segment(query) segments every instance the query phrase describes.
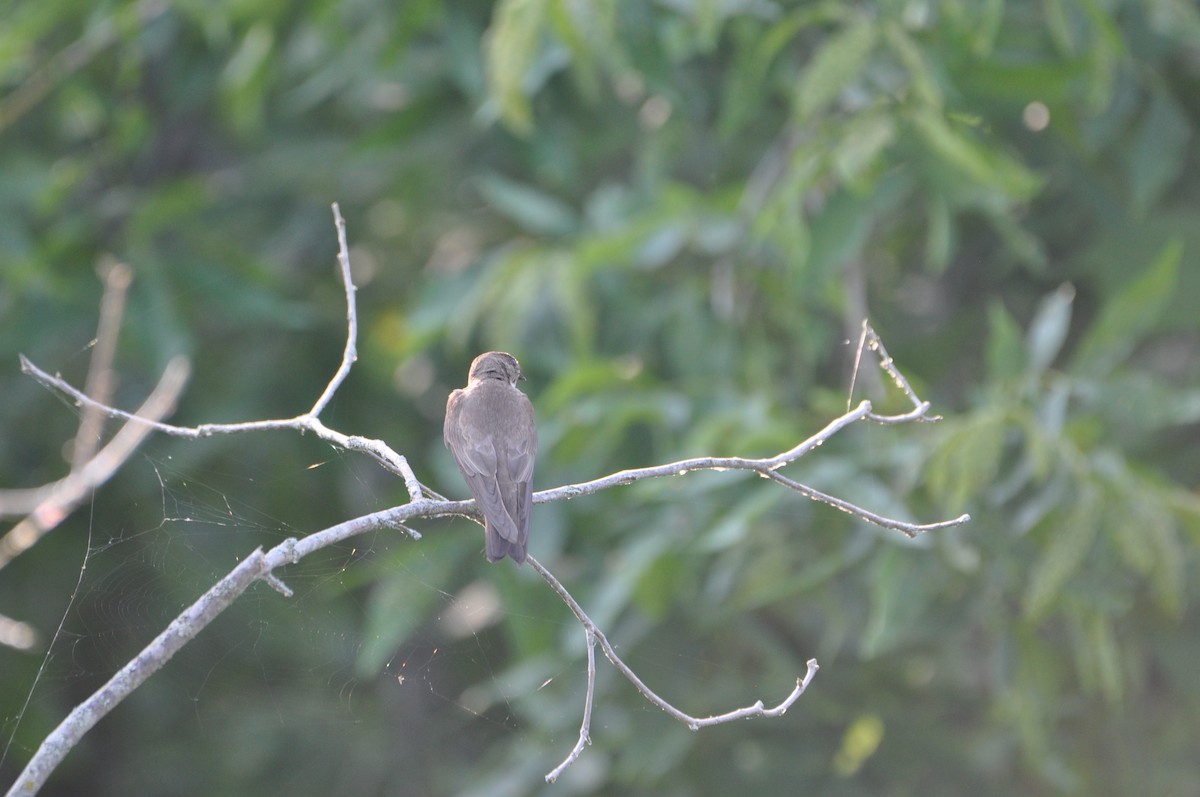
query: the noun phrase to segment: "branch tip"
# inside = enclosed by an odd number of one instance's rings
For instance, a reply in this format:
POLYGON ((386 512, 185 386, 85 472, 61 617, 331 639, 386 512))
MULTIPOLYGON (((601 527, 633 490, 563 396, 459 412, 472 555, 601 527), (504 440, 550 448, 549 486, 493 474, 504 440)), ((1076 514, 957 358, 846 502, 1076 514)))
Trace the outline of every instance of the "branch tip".
POLYGON ((292 598, 294 594, 293 590, 284 583, 281 579, 270 572, 266 572, 259 578, 272 588, 287 598, 292 598))

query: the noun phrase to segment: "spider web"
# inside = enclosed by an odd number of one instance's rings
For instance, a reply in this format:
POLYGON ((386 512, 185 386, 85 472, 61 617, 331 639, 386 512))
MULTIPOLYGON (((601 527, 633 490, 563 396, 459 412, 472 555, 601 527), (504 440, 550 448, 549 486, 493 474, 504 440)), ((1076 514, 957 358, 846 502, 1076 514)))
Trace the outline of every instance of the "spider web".
MULTIPOLYGON (((130 749, 159 744, 152 733, 129 732, 130 724, 170 725, 169 749, 184 747, 199 761, 220 762, 227 735, 245 735, 250 749, 268 737, 310 752, 312 767, 334 771, 363 746, 410 759, 396 765, 414 782, 413 793, 429 793, 455 778, 444 773, 505 749, 524 750, 525 782, 539 780, 577 737, 584 687, 581 633, 572 616, 538 581, 538 607, 501 605, 493 582, 529 574, 483 563, 481 535, 474 528, 446 529, 446 521, 426 521, 419 543, 391 529, 366 534, 318 552, 277 573, 295 593, 289 599, 258 582, 93 730, 71 756, 87 756, 90 740, 108 732, 122 742, 103 746, 119 770, 143 766, 130 749), (529 663, 512 654, 501 620, 520 626, 520 632, 563 639, 559 656, 529 663), (381 646, 379 614, 390 606, 413 607, 407 631, 381 646), (380 608, 380 595, 391 591, 393 603, 380 608)), ((140 651, 183 610, 252 550, 304 535, 351 516, 394 504, 399 489, 356 455, 336 452, 327 460, 281 467, 244 454, 201 466, 164 453, 141 454, 52 536, 73 541, 54 567, 70 560, 77 584, 55 596, 59 621, 36 673, 17 683, 6 676, 6 687, 26 695, 20 711, 0 718, 1 761, 6 783, 54 725, 140 651), (353 495, 354 512, 331 507, 329 517, 311 517, 308 501, 288 515, 265 513, 260 505, 289 506, 268 498, 280 490, 299 495, 353 495)), ((678 676, 701 669, 730 675, 737 662, 676 647, 677 639, 646 639, 627 627, 624 640, 639 647, 623 654, 641 675, 669 695, 678 676)), ((331 775, 329 785, 313 786, 308 776, 279 777, 281 754, 246 755, 270 774, 271 790, 298 794, 346 792, 352 775, 331 775)), ((675 738, 676 727, 664 735, 659 712, 622 684, 618 689, 665 741, 675 738)), ((146 793, 167 775, 137 781, 89 784, 88 793, 146 793)), ((598 695, 611 691, 613 672, 603 667, 598 695)), ((184 793, 206 793, 227 788, 217 781, 184 793)))
MULTIPOLYGON (((407 707, 436 735, 455 730, 483 738, 516 734, 521 714, 512 704, 529 690, 513 684, 503 670, 510 665, 494 608, 478 607, 496 598, 479 588, 480 569, 451 568, 449 582, 427 576, 447 569, 434 559, 446 545, 416 543, 399 532, 382 530, 325 549, 278 573, 295 593, 289 600, 260 582, 252 587, 113 712, 166 712, 181 734, 203 747, 245 720, 247 701, 266 732, 304 728, 353 732, 378 724, 381 705, 407 707), (399 579, 414 603, 427 607, 426 616, 396 643, 378 670, 364 670, 362 658, 379 579, 399 579)), ((272 490, 326 490, 334 467, 374 504, 360 511, 384 508, 396 494, 380 495, 357 458, 338 454, 332 462, 256 473, 246 460, 231 460, 227 469, 204 467, 204 477, 169 456, 141 455, 127 464, 124 472, 53 533, 62 548, 67 538, 77 578, 73 591, 46 597, 60 603, 60 622, 43 643, 45 653, 33 676, 20 683, 6 675, 5 688, 26 694, 19 712, 0 718, 0 762, 7 782, 48 731, 68 711, 120 669, 183 610, 256 546, 269 547, 332 523, 265 513, 252 502, 272 490)), ((563 625, 558 616, 522 620, 563 625)), ((450 535, 459 547, 470 548, 462 534, 450 535)), ((572 676, 578 661, 560 665, 572 676)))

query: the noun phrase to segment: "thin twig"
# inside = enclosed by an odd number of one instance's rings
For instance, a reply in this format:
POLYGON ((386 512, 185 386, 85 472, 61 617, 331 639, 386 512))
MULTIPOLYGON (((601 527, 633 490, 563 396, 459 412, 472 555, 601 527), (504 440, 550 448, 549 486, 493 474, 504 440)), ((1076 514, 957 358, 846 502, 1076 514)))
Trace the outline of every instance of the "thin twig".
POLYGON ((882 516, 838 498, 783 476, 773 471, 759 471, 765 476, 811 499, 828 505, 881 527, 899 531, 911 538, 915 538, 926 532, 965 524, 971 520, 970 515, 965 513, 956 518, 927 524, 914 524, 882 516))
POLYGON ((865 348, 868 325, 865 317, 861 327, 859 341, 855 349, 855 355, 852 368, 850 385, 847 396, 846 410, 849 411, 853 400, 857 378, 861 368, 861 360, 865 348))
MULTIPOLYGON (((318 417, 345 378, 356 358, 357 312, 344 225, 338 205, 334 202, 333 211, 338 229, 340 275, 347 298, 348 335, 341 364, 309 412, 291 418, 186 427, 156 421, 148 422, 152 429, 161 433, 187 439, 195 439, 224 434, 235 434, 255 431, 288 430, 307 432, 344 449, 366 453, 391 472, 401 476, 412 500, 419 498, 427 492, 404 457, 379 440, 343 434, 327 427, 318 417)), ((44 385, 66 394, 85 407, 94 407, 111 417, 129 420, 134 415, 95 401, 60 377, 47 373, 21 355, 20 359, 22 370, 44 385)))
POLYGON ((346 226, 337 203, 333 203, 332 208, 335 220, 338 244, 338 259, 347 305, 347 336, 342 359, 338 369, 308 413, 312 417, 319 416, 348 375, 353 364, 357 359, 356 342, 358 329, 356 303, 356 288, 353 283, 346 233, 346 226))
MULTIPOLYGON (((103 257, 98 268, 104 287, 95 339, 84 388, 86 394, 104 404, 110 403, 115 382, 113 366, 126 297, 132 280, 132 273, 128 265, 103 257)), ((94 454, 101 440, 105 416, 101 411, 89 408, 83 412, 71 452, 71 469, 83 466, 94 454)))
POLYGON ((812 499, 828 504, 879 526, 900 531, 911 538, 930 530, 962 525, 971 519, 967 513, 954 519, 928 524, 915 524, 884 517, 780 475, 776 471, 785 465, 798 459, 825 442, 840 430, 857 421, 868 419, 883 423, 909 422, 923 418, 930 405, 916 398, 917 405, 911 412, 896 416, 883 416, 875 414, 869 401, 863 401, 859 406, 827 424, 823 429, 793 448, 770 457, 756 459, 737 457, 698 457, 646 468, 625 470, 584 483, 563 486, 535 493, 533 499, 536 504, 578 497, 648 478, 682 475, 694 470, 743 470, 755 472, 812 499))
MULTIPOLYGON (((893 381, 906 395, 916 408, 923 405, 928 409, 928 402, 922 402, 918 397, 908 381, 898 369, 876 332, 865 318, 862 323, 863 335, 867 348, 877 353, 880 367, 891 377, 893 381)), ((923 411, 915 420, 934 421, 941 420, 941 416, 926 416, 923 411)), ((872 420, 883 421, 883 418, 872 417, 872 420)))
POLYGON ((264 557, 260 548, 251 554, 168 625, 166 629, 104 685, 72 710, 68 715, 45 739, 8 792, 10 796, 35 794, 45 783, 49 776, 87 731, 161 667, 180 649, 229 605, 262 573, 264 557))
POLYGON ((554 783, 564 770, 575 761, 582 754, 584 747, 591 744, 590 733, 590 725, 593 706, 596 674, 595 659, 595 649, 596 639, 594 627, 584 625, 587 660, 587 676, 583 715, 578 739, 575 745, 565 759, 545 776, 546 783, 554 783))
POLYGON ((819 668, 816 659, 808 660, 806 676, 798 679, 792 692, 773 708, 767 709, 760 699, 751 705, 721 714, 701 718, 687 714, 652 691, 619 656, 605 635, 552 573, 532 556, 526 560, 567 605, 585 630, 588 656, 587 687, 582 724, 578 741, 565 759, 545 776, 547 783, 553 783, 569 765, 578 758, 586 744, 590 743, 590 724, 594 695, 595 678, 594 645, 598 641, 609 660, 627 680, 631 682, 644 697, 693 731, 701 728, 757 716, 780 717, 803 693, 819 668))
MULTIPOLYGON (((355 358, 356 314, 343 221, 335 203, 341 273, 347 296, 348 338, 339 369, 309 412, 291 419, 181 427, 140 418, 96 402, 58 377, 49 375, 22 357, 22 368, 40 382, 106 414, 136 422, 138 428, 188 438, 271 429, 307 430, 340 447, 366 452, 404 479, 411 498, 406 504, 349 520, 298 539, 288 539, 264 553, 257 550, 202 596, 104 686, 71 713, 39 747, 8 795, 32 794, 40 788, 63 757, 96 722, 205 627, 257 579, 288 596, 292 592, 274 571, 325 547, 381 527, 406 529, 413 519, 461 515, 479 519, 474 501, 446 501, 419 483, 404 457, 380 441, 345 435, 328 428, 317 418, 344 380, 355 358)), ((592 481, 545 490, 533 496, 536 503, 573 498, 649 478, 682 475, 694 469, 754 471, 804 495, 911 536, 933 528, 942 528, 966 522, 968 517, 919 526, 881 517, 780 475, 777 470, 821 445, 840 430, 863 419, 892 424, 926 419, 929 405, 920 400, 892 363, 872 330, 868 338, 872 350, 880 354, 881 364, 913 402, 913 410, 901 415, 877 416, 866 400, 799 444, 772 457, 757 459, 737 457, 700 457, 652 467, 622 471, 592 481)), ((607 638, 560 582, 537 560, 529 556, 528 561, 570 609, 584 629, 588 659, 587 687, 579 739, 565 760, 546 776, 551 783, 578 757, 589 742, 595 687, 595 643, 599 643, 609 661, 644 697, 693 730, 754 716, 776 717, 784 713, 803 693, 819 668, 815 660, 808 660, 806 673, 787 697, 770 709, 762 701, 718 715, 697 718, 678 709, 652 691, 620 657, 607 638)))
MULTIPOLYGON (((85 33, 41 64, 12 91, 0 100, 0 132, 13 124, 61 84, 72 74, 88 64, 102 52, 123 40, 123 31, 118 23, 129 24, 121 16, 113 14, 94 25, 90 25, 85 33)), ((163 2, 138 2, 135 9, 136 17, 130 21, 141 28, 170 8, 170 4, 163 2)))
POLYGON ((92 490, 104 483, 121 467, 153 429, 153 423, 147 419, 162 418, 171 412, 187 379, 190 368, 188 358, 180 356, 170 361, 154 390, 136 413, 131 416, 108 444, 82 466, 72 471, 63 479, 48 485, 28 491, 15 491, 4 497, 18 507, 25 500, 34 499, 36 503, 29 515, 0 539, 0 569, 64 520, 92 490))

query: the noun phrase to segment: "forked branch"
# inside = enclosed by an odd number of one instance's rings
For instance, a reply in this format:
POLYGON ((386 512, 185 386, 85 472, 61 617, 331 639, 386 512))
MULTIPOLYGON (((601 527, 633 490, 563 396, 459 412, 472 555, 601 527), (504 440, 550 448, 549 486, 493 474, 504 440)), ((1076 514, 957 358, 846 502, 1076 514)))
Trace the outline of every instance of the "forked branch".
MULTIPOLYGON (((405 458, 381 441, 343 434, 327 428, 318 418, 350 370, 356 356, 357 320, 344 223, 336 203, 333 208, 338 234, 338 260, 347 300, 347 342, 339 368, 311 409, 295 418, 186 427, 137 418, 138 422, 161 433, 188 438, 279 429, 316 433, 323 440, 350 450, 363 451, 404 479, 411 500, 390 509, 358 517, 297 539, 288 539, 266 552, 256 550, 190 606, 103 687, 72 711, 39 747, 8 795, 31 795, 38 790, 67 753, 96 722, 152 674, 258 579, 287 596, 292 592, 274 571, 321 549, 357 535, 385 528, 399 528, 420 539, 408 524, 417 519, 459 515, 479 519, 473 501, 447 501, 419 483, 405 458)), ((681 475, 693 470, 750 470, 813 499, 912 537, 930 530, 966 523, 968 515, 923 526, 885 518, 778 474, 777 470, 810 452, 839 431, 859 421, 898 423, 928 419, 929 404, 920 400, 895 369, 873 332, 864 322, 864 338, 914 405, 909 413, 891 416, 876 415, 867 400, 789 450, 768 458, 704 457, 616 473, 584 483, 567 485, 534 494, 537 503, 569 499, 650 478, 681 475)), ((595 690, 595 646, 598 642, 607 659, 648 700, 693 730, 742 718, 781 716, 803 693, 819 668, 815 660, 808 660, 806 674, 797 678, 794 689, 778 704, 768 709, 762 702, 717 715, 696 718, 655 694, 619 656, 607 637, 548 569, 531 557, 527 560, 578 619, 586 637, 587 681, 579 740, 564 760, 545 777, 552 782, 577 759, 590 740, 590 726, 595 690)), ((134 415, 97 402, 56 376, 47 373, 22 358, 22 368, 41 383, 111 417, 133 420, 134 415)))

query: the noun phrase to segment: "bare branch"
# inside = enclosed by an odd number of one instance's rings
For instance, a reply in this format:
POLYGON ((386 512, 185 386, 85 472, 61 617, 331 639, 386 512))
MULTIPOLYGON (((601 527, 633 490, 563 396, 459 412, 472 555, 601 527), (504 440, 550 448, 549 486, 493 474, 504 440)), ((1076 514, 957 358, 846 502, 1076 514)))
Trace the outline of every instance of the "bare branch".
MULTIPOLYGON (((404 457, 393 450, 383 441, 347 435, 331 430, 320 421, 319 416, 344 380, 356 358, 357 313, 344 224, 338 205, 334 202, 333 211, 338 229, 340 273, 347 299, 348 334, 341 364, 309 412, 291 418, 186 427, 154 421, 146 421, 153 430, 172 436, 193 439, 222 434, 235 434, 255 431, 286 430, 312 433, 321 439, 348 450, 360 451, 371 456, 388 470, 402 477, 411 498, 417 499, 427 492, 404 457)), ((128 420, 137 416, 99 403, 58 376, 50 375, 21 355, 22 370, 44 385, 69 396, 82 406, 96 409, 111 417, 128 420)))
MULTIPOLYGON (((880 367, 891 377, 896 386, 902 390, 915 407, 928 409, 928 403, 920 400, 907 380, 895 365, 894 361, 888 353, 878 335, 865 318, 862 323, 863 339, 868 349, 877 353, 880 367)), ((923 409, 915 419, 930 421, 941 420, 941 416, 925 416, 923 409)), ((872 416, 872 420, 887 422, 897 422, 896 420, 872 416)))
MULTIPOLYGON (((356 518, 299 539, 289 538, 264 554, 260 548, 254 551, 168 625, 166 629, 105 684, 71 712, 42 743, 7 793, 8 797, 34 794, 43 786, 52 772, 87 731, 168 661, 189 641, 194 638, 258 579, 289 596, 291 592, 271 571, 296 562, 308 554, 351 537, 420 516, 438 516, 440 507, 425 501, 416 501, 396 508, 356 518)), ((448 502, 450 508, 455 508, 458 502, 448 502)))
MULTIPOLYGON (((110 402, 115 382, 113 368, 117 341, 124 311, 125 300, 132 277, 129 266, 103 257, 98 269, 105 288, 101 302, 98 326, 84 389, 85 394, 106 405, 110 402)), ((71 469, 78 468, 90 459, 99 445, 104 421, 103 412, 89 408, 83 414, 71 451, 71 469)))
POLYGON ((930 530, 965 524, 971 519, 969 515, 930 524, 918 525, 884 517, 778 474, 776 470, 806 454, 826 441, 839 431, 857 421, 867 419, 883 423, 909 422, 923 418, 929 407, 928 402, 922 402, 913 395, 917 405, 911 412, 897 416, 883 416, 875 414, 869 401, 863 401, 859 406, 827 424, 822 430, 793 448, 771 457, 756 459, 737 457, 699 457, 651 467, 621 471, 592 481, 545 490, 534 494, 535 504, 573 498, 648 478, 683 475, 694 470, 748 470, 773 480, 807 497, 830 505, 882 527, 898 530, 912 538, 930 530))
POLYGON ((812 499, 826 504, 879 526, 900 531, 910 538, 914 538, 928 531, 962 525, 970 521, 970 515, 965 513, 956 518, 927 524, 914 524, 882 516, 783 476, 773 471, 760 472, 765 476, 812 499))
POLYGON ((590 745, 590 726, 594 697, 596 671, 595 664, 595 648, 596 640, 594 628, 584 625, 587 660, 587 679, 584 704, 584 708, 579 737, 575 745, 565 759, 545 776, 546 783, 554 783, 562 772, 576 760, 582 753, 585 746, 590 745))
MULTIPOLYGON (((29 491, 15 491, 4 497, 16 507, 31 499, 36 502, 29 516, 0 539, 0 569, 64 520, 91 491, 107 481, 132 454, 153 428, 152 419, 162 418, 171 412, 187 379, 190 368, 187 358, 180 356, 169 362, 157 386, 135 415, 130 415, 125 424, 105 447, 81 467, 71 471, 63 480, 29 491)), ((0 508, 0 515, 7 511, 0 508)))
MULTIPOLYGON (((193 439, 212 435, 279 429, 309 432, 341 448, 365 452, 405 480, 410 500, 403 505, 349 520, 298 539, 288 539, 264 553, 258 549, 188 608, 104 686, 73 711, 41 745, 8 795, 31 794, 41 787, 62 758, 95 723, 203 629, 257 579, 288 597, 292 590, 273 572, 325 547, 366 532, 384 528, 404 529, 416 540, 421 536, 407 525, 414 519, 459 516, 480 518, 474 501, 447 501, 419 483, 405 458, 381 441, 346 435, 326 427, 318 417, 345 379, 356 357, 357 320, 344 223, 336 203, 333 210, 338 230, 340 271, 347 296, 347 341, 340 366, 309 412, 287 419, 180 427, 117 410, 94 400, 56 376, 49 375, 22 357, 22 368, 38 381, 105 415, 127 420, 127 427, 193 439)), ((657 466, 622 471, 587 482, 545 490, 534 495, 535 503, 569 499, 650 478, 683 475, 692 470, 743 470, 755 472, 801 494, 912 537, 929 530, 966 523, 968 516, 921 526, 885 518, 783 476, 776 471, 815 449, 843 429, 863 419, 887 424, 928 420, 929 403, 921 401, 891 361, 874 331, 864 322, 864 340, 880 359, 880 364, 914 404, 911 412, 889 416, 874 414, 870 401, 864 401, 794 447, 767 458, 699 457, 657 466)), ((526 560, 570 609, 584 629, 587 654, 587 686, 579 738, 567 757, 545 777, 551 783, 580 756, 589 739, 595 688, 595 645, 599 643, 607 659, 648 700, 693 730, 749 717, 782 715, 803 693, 819 668, 815 660, 808 660, 806 675, 797 679, 794 689, 778 705, 767 709, 761 701, 721 714, 698 718, 682 711, 652 691, 620 657, 608 639, 561 583, 534 557, 526 560)))
POLYGON ((34 794, 43 786, 51 773, 88 730, 161 667, 180 649, 240 595, 259 576, 264 565, 264 557, 260 548, 256 550, 180 615, 136 657, 120 670, 100 689, 78 706, 48 735, 8 792, 10 796, 34 794))
POLYGON ((0 645, 19 650, 31 650, 38 641, 37 631, 30 624, 0 615, 0 645))
POLYGON ((808 660, 806 676, 797 679, 796 688, 774 708, 766 709, 760 699, 751 705, 722 714, 701 718, 687 714, 652 691, 618 655, 605 635, 553 574, 534 558, 530 556, 527 561, 561 598, 584 628, 588 655, 587 690, 579 739, 564 761, 545 776, 547 783, 553 783, 569 765, 579 757, 585 745, 590 743, 590 722, 594 696, 595 675, 594 646, 598 640, 608 659, 637 689, 646 699, 692 730, 756 716, 778 717, 782 715, 803 693, 819 668, 816 659, 808 660))
POLYGON ((339 368, 311 409, 308 414, 314 418, 320 414, 328 404, 349 373, 353 364, 357 359, 356 343, 357 331, 356 288, 353 284, 346 233, 346 227, 338 203, 332 203, 332 210, 334 215, 339 249, 338 259, 347 305, 347 335, 342 359, 339 368))

